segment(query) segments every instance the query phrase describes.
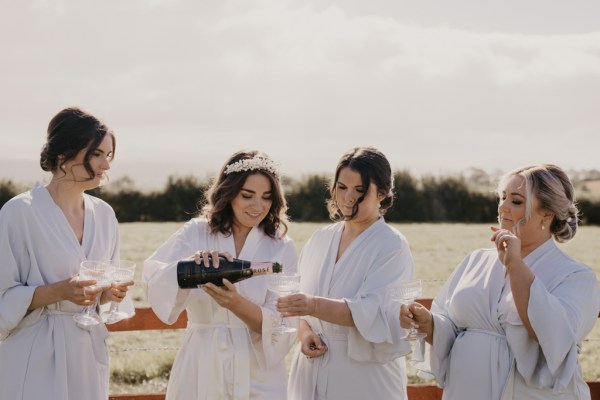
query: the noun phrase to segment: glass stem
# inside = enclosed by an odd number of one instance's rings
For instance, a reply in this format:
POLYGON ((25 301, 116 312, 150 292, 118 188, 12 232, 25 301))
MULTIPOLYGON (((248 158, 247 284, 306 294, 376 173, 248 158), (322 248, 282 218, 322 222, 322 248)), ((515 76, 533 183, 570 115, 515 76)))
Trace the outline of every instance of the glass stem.
POLYGON ((119 308, 119 303, 114 301, 111 301, 111 305, 109 311, 111 313, 117 312, 119 308))

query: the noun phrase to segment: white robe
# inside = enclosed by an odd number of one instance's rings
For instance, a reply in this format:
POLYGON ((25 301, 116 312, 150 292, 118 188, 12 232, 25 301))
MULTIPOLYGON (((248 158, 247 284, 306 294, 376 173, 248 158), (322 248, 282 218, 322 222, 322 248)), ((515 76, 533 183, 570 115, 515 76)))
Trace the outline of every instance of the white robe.
POLYGON ((259 228, 252 228, 240 254, 235 256, 235 247, 232 235, 210 234, 206 220, 197 218, 188 222, 154 253, 144 264, 143 277, 148 289, 148 299, 154 311, 161 320, 169 324, 174 323, 183 310, 187 310, 188 326, 183 342, 173 365, 167 391, 167 399, 205 400, 220 399, 284 399, 286 391, 286 369, 284 360, 294 341, 295 334, 272 335, 270 331, 273 322, 280 318, 275 308, 277 294, 267 290, 267 276, 257 276, 235 284, 240 294, 261 308, 263 320, 261 335, 250 331, 242 321, 230 311, 221 307, 201 289, 182 289, 178 287, 176 273, 177 262, 192 255, 199 250, 216 250, 225 251, 237 258, 252 261, 264 261, 281 262, 286 273, 296 273, 297 255, 292 239, 271 239, 259 228))
POLYGON ((303 249, 299 264, 302 292, 337 299, 344 299, 351 311, 355 327, 350 327, 333 324, 310 317, 303 317, 315 332, 320 334, 329 348, 322 357, 307 359, 297 347, 293 357, 288 394, 290 400, 326 399, 331 400, 354 399, 405 399, 407 382, 404 355, 410 352, 410 344, 401 338, 405 333, 399 324, 399 302, 387 302, 386 297, 389 289, 413 278, 414 266, 408 243, 402 234, 385 223, 383 216, 353 241, 339 260, 335 262, 344 223, 337 223, 318 230, 309 240, 303 249))
POLYGON ((433 372, 440 387, 444 387, 444 399, 590 399, 589 389, 583 378, 578 358, 579 344, 594 326, 598 317, 598 285, 594 271, 566 255, 549 239, 523 259, 535 275, 531 288, 528 315, 539 342, 534 341, 529 337, 515 306, 508 277, 495 249, 484 249, 473 252, 460 264, 433 302, 434 330, 433 347, 426 345, 427 361, 417 368, 433 372))
POLYGON ((36 287, 64 280, 78 273, 81 261, 88 259, 109 259, 118 258, 119 252, 118 224, 112 208, 100 199, 84 194, 85 213, 83 239, 81 245, 61 210, 53 201, 46 188, 38 184, 33 189, 14 198, 5 204, 0 212, 0 399, 38 400, 43 399, 58 400, 107 399, 109 378, 108 352, 105 341, 109 333, 103 323, 88 331, 77 327, 72 314, 82 311, 82 307, 66 300, 27 312, 36 287))

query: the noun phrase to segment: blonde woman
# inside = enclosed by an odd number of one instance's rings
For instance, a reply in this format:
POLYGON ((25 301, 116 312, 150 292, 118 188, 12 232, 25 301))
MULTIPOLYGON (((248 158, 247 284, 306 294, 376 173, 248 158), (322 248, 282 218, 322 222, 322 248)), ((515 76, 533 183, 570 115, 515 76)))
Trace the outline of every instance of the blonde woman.
POLYGON ((417 303, 403 307, 400 316, 402 326, 408 327, 415 322, 426 335, 428 358, 419 368, 433 373, 439 385, 444 388, 443 399, 590 399, 589 389, 583 378, 578 358, 580 344, 598 319, 598 284, 595 274, 590 268, 565 254, 556 244, 570 240, 577 232, 578 216, 573 187, 567 175, 557 166, 544 164, 517 169, 507 174, 499 183, 498 227, 492 227, 493 248, 474 251, 458 266, 434 301, 430 312, 417 303))

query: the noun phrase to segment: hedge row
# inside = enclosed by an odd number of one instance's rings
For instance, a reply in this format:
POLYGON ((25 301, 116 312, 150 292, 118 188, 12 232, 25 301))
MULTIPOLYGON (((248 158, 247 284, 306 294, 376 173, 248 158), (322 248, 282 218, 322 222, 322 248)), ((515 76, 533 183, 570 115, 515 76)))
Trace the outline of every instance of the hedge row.
MULTIPOLYGON (((396 172, 394 176, 396 197, 393 206, 386 215, 386 220, 393 222, 494 222, 497 216, 497 198, 489 188, 473 187, 473 182, 467 182, 463 177, 426 177, 417 179, 407 172, 396 172)), ((196 214, 203 201, 202 193, 206 190, 208 183, 200 181, 194 177, 170 177, 163 191, 145 192, 135 189, 130 180, 118 183, 113 188, 109 185, 104 189, 97 189, 89 192, 107 201, 114 209, 120 222, 149 221, 185 221, 196 214)), ((328 177, 324 175, 310 175, 300 180, 285 180, 285 189, 289 207, 289 215, 292 221, 321 222, 329 220, 325 205, 328 195, 328 177)), ((600 202, 584 199, 579 202, 583 222, 588 225, 600 225, 600 202)), ((21 191, 12 181, 0 181, 0 206, 21 191)))

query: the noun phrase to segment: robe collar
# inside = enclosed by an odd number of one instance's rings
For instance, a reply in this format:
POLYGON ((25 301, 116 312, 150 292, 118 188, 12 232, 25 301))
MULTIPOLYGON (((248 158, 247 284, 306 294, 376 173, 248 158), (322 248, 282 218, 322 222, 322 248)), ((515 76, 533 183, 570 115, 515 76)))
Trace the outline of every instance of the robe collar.
POLYGON ((68 239, 69 244, 75 249, 80 256, 81 260, 87 260, 87 255, 85 249, 89 247, 89 237, 93 222, 93 213, 88 194, 83 193, 84 209, 84 225, 82 238, 82 242, 80 243, 68 221, 59 206, 55 203, 46 187, 38 182, 31 190, 32 204, 38 204, 46 210, 44 213, 44 217, 52 220, 55 226, 61 227, 60 229, 64 231, 65 235, 68 239))

